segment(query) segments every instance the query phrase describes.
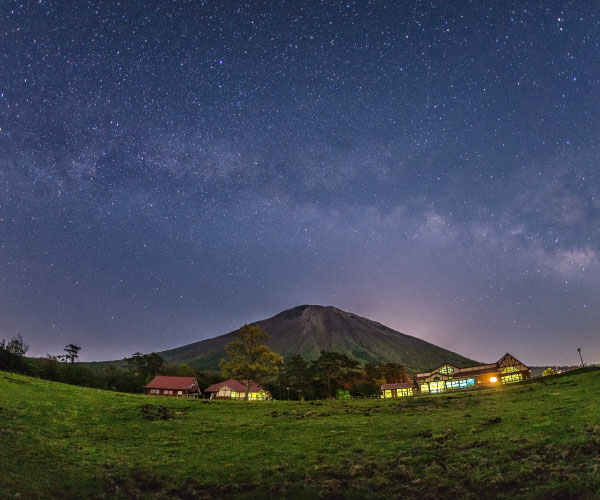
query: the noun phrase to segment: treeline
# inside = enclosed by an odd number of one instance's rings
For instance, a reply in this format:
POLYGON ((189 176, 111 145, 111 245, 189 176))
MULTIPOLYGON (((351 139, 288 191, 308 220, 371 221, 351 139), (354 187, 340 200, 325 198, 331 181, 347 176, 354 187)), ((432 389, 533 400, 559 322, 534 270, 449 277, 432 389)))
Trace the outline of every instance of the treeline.
POLYGON ((322 351, 319 358, 309 363, 299 355, 293 356, 284 363, 276 379, 266 384, 273 396, 277 399, 290 399, 294 400, 335 398, 342 399, 353 397, 362 397, 379 396, 381 384, 408 382, 410 379, 403 365, 395 363, 368 364, 363 367, 355 360, 342 353, 333 351, 322 351))
POLYGON ((48 355, 44 358, 29 358, 25 356, 29 348, 20 335, 9 340, 0 340, 0 370, 10 371, 53 381, 88 387, 124 392, 141 393, 143 388, 155 375, 188 376, 197 377, 200 387, 204 387, 221 380, 218 375, 195 370, 184 364, 176 366, 166 365, 162 357, 156 353, 146 354, 136 353, 129 358, 125 358, 123 368, 112 365, 96 367, 76 362, 81 347, 71 344, 65 347, 65 354, 55 355, 48 355))
MULTIPOLYGON (((199 371, 185 364, 167 365, 158 353, 143 354, 138 352, 124 359, 122 367, 108 365, 96 367, 76 362, 81 347, 71 344, 65 347, 65 354, 49 355, 45 358, 26 358, 28 347, 20 335, 8 341, 0 339, 0 370, 12 371, 48 380, 89 387, 122 392, 141 393, 143 388, 155 375, 182 376, 196 377, 201 389, 223 380, 224 374, 208 371, 199 371)), ((305 400, 379 396, 381 384, 409 382, 409 378, 403 365, 395 363, 368 364, 363 367, 343 353, 324 350, 316 360, 309 362, 297 354, 280 365, 278 373, 263 384, 271 393, 275 399, 305 400)))

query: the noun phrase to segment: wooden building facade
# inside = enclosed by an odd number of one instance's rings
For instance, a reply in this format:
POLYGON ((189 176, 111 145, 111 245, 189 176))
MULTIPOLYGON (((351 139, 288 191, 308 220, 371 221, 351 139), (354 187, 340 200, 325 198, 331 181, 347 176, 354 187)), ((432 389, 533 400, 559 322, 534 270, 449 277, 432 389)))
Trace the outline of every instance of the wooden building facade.
POLYGON ((148 385, 144 386, 144 393, 149 395, 175 397, 192 398, 198 398, 201 392, 199 388, 198 383, 195 377, 182 377, 160 376, 156 376, 148 385))
POLYGON ((419 388, 419 393, 437 393, 476 387, 501 385, 520 381, 530 377, 530 369, 513 356, 507 353, 495 363, 463 368, 459 368, 449 364, 445 364, 433 371, 416 374, 415 381, 419 388))
POLYGON ((406 383, 397 383, 383 384, 381 387, 381 398, 394 398, 412 396, 417 394, 418 390, 417 385, 413 382, 406 383))
POLYGON ((495 363, 463 368, 459 368, 446 363, 438 368, 429 372, 417 373, 412 383, 396 384, 382 384, 381 389, 381 398, 388 398, 403 397, 418 394, 432 394, 478 387, 495 386, 517 382, 530 378, 530 369, 513 356, 507 353, 495 363))
MULTIPOLYGON (((245 400, 247 380, 242 380, 240 381, 232 379, 209 386, 204 391, 205 394, 209 394, 210 399, 226 399, 245 400)), ((272 399, 270 393, 260 385, 250 380, 250 385, 248 393, 248 400, 252 400, 255 401, 272 399)))

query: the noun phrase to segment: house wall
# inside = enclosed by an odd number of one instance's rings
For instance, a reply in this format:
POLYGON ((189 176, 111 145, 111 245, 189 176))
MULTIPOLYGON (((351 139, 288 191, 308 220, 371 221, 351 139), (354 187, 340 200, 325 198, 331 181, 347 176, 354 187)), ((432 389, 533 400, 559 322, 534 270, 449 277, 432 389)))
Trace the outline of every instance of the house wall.
POLYGON ((495 370, 487 373, 479 374, 472 377, 468 377, 468 372, 459 374, 462 376, 450 379, 444 376, 437 381, 430 380, 426 382, 421 380, 418 384, 420 392, 425 393, 435 393, 459 390, 475 387, 492 387, 520 381, 530 378, 530 370, 514 370, 506 372, 500 372, 495 370))
MULTIPOLYGON (((245 400, 245 392, 239 392, 233 391, 227 387, 221 387, 217 392, 212 394, 210 398, 222 399, 245 400)), ((269 395, 264 391, 258 393, 254 392, 249 393, 248 400, 252 401, 257 400, 264 400, 268 399, 269 395)))
POLYGON ((414 388, 410 387, 409 388, 387 389, 383 390, 381 397, 384 398, 395 398, 411 396, 415 395, 418 391, 414 388))
POLYGON ((177 390, 159 389, 145 388, 145 394, 150 395, 158 396, 177 397, 187 397, 189 392, 187 389, 183 390, 177 390))
POLYGON ((216 394, 216 399, 225 399, 244 400, 246 392, 240 392, 234 391, 227 387, 221 387, 216 394))

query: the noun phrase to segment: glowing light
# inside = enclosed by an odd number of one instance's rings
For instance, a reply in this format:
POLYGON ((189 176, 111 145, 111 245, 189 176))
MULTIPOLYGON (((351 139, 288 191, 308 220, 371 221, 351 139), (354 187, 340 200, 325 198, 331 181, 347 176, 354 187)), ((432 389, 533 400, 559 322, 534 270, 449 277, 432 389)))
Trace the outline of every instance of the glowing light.
POLYGON ((491 377, 490 380, 491 383, 493 383, 497 382, 498 378, 497 380, 497 377, 491 377))

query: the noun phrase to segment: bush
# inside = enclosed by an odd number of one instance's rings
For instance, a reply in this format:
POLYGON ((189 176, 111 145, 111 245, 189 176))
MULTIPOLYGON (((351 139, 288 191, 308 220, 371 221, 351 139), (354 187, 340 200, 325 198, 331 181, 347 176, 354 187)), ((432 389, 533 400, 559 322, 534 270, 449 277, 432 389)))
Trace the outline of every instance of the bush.
POLYGON ((336 392, 336 399, 341 400, 350 400, 351 398, 350 392, 348 390, 342 389, 338 389, 336 392))

